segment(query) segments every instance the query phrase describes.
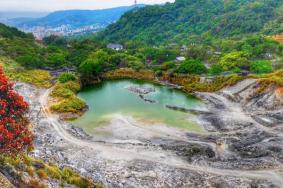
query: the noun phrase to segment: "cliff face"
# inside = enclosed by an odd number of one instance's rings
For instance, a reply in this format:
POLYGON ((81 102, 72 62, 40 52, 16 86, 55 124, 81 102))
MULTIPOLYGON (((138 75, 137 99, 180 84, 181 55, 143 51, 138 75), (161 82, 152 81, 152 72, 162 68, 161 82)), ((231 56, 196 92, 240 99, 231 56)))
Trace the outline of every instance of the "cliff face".
POLYGON ((263 111, 278 110, 282 108, 283 102, 283 88, 275 84, 269 84, 267 87, 262 90, 261 87, 262 87, 260 82, 256 80, 252 79, 247 79, 231 87, 226 88, 222 90, 222 92, 230 95, 237 101, 242 104, 242 105, 246 111, 263 111))

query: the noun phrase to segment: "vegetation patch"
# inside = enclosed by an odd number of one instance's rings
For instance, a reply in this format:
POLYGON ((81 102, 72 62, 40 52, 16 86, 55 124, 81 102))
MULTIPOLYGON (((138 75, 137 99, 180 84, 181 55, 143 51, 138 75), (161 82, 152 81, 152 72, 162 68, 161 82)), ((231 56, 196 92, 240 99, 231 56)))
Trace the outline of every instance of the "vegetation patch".
POLYGON ((65 73, 62 73, 60 74, 58 79, 60 82, 61 83, 65 83, 69 81, 75 81, 76 79, 75 75, 71 73, 63 72, 65 73))
POLYGON ((106 73, 101 77, 104 79, 121 79, 125 78, 134 79, 139 79, 143 80, 154 81, 155 79, 155 75, 153 71, 149 70, 141 70, 137 71, 133 69, 127 68, 121 68, 123 69, 118 69, 111 71, 110 71, 106 73))
POLYGON ((280 87, 282 87, 283 85, 283 69, 282 69, 273 73, 261 75, 254 75, 255 78, 259 79, 259 85, 258 92, 261 93, 265 91, 267 91, 265 90, 271 86, 280 87))
POLYGON ((0 168, 1 166, 0 172, 2 171, 3 173, 9 170, 9 172, 13 171, 14 174, 13 177, 20 185, 24 185, 33 188, 38 188, 46 186, 46 181, 48 180, 57 182, 63 187, 70 185, 74 185, 76 187, 82 188, 86 188, 103 187, 100 185, 96 184, 90 179, 82 177, 79 174, 69 167, 60 168, 53 164, 46 164, 43 160, 35 159, 27 155, 21 154, 16 156, 0 155, 0 168))
POLYGON ((50 107, 53 112, 62 113, 71 113, 80 114, 86 107, 86 103, 82 100, 76 96, 76 94, 80 89, 81 88, 79 82, 77 78, 75 78, 75 81, 68 81, 64 83, 58 82, 55 86, 51 94, 51 95, 56 101, 56 103, 50 107))
POLYGON ((217 76, 207 80, 202 80, 200 76, 196 75, 172 74, 167 72, 163 72, 159 75, 155 75, 154 71, 144 70, 136 71, 132 69, 119 69, 112 71, 108 72, 103 75, 103 79, 122 79, 124 78, 145 80, 157 83, 158 80, 182 86, 184 91, 191 93, 196 91, 203 92, 212 92, 217 91, 225 87, 234 85, 245 78, 244 76, 240 76, 236 74, 231 75, 227 76, 217 76))
POLYGON ((48 88, 52 86, 51 82, 52 80, 52 76, 50 75, 48 71, 37 69, 27 69, 23 67, 14 61, 8 58, 2 57, 0 59, 0 66, 3 66, 5 73, 10 79, 17 81, 29 83, 34 85, 38 87, 48 88))
POLYGON ((190 93, 193 92, 197 91, 202 92, 214 92, 220 90, 225 87, 234 85, 245 78, 244 76, 240 76, 236 74, 231 75, 227 76, 218 76, 210 78, 211 79, 203 80, 200 76, 192 75, 186 75, 174 74, 173 76, 169 74, 163 74, 160 78, 161 80, 168 81, 171 83, 181 86, 183 86, 183 90, 190 93))

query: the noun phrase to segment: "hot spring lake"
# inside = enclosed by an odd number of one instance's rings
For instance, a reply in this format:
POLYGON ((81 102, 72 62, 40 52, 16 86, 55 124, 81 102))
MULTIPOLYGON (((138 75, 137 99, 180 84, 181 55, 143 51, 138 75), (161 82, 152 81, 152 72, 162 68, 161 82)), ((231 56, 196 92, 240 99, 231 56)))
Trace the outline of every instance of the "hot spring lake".
POLYGON ((199 100, 181 91, 163 86, 135 80, 116 80, 112 81, 106 81, 94 86, 84 88, 78 95, 81 98, 86 101, 87 105, 89 106, 89 110, 81 117, 72 122, 77 127, 83 128, 87 133, 95 133, 95 129, 101 126, 105 126, 109 124, 115 115, 131 116, 138 122, 145 125, 165 125, 197 132, 203 131, 203 128, 198 125, 195 121, 194 115, 187 113, 176 111, 166 108, 166 105, 172 105, 189 109, 200 109, 204 108, 204 104, 199 100), (144 95, 146 99, 154 100, 157 103, 152 103, 146 102, 140 98, 138 94, 130 91, 126 88, 130 86, 147 87, 155 88, 155 92, 144 95))

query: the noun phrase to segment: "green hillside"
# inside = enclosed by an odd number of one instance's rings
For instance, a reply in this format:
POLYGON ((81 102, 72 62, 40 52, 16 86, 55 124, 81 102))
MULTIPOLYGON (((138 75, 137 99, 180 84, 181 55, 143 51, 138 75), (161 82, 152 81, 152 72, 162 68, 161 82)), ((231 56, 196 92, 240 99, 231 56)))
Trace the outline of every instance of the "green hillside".
POLYGON ((168 3, 162 6, 149 6, 128 12, 116 23, 107 28, 104 32, 100 33, 98 37, 102 37, 107 41, 117 41, 122 42, 132 40, 142 41, 149 44, 172 43, 183 43, 201 40, 206 40, 212 37, 229 37, 249 34, 257 32, 270 35, 279 33, 283 31, 283 0, 196 0, 176 0, 176 3, 168 3))

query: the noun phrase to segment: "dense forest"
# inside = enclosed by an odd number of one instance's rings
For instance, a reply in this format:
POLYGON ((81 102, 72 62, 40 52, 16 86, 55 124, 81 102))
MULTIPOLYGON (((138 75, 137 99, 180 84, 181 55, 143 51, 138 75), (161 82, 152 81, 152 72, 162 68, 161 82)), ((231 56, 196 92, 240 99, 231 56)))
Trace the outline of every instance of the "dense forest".
POLYGON ((151 69, 157 74, 168 72, 173 74, 220 75, 244 72, 259 74, 272 72, 283 67, 283 45, 271 37, 283 31, 282 15, 283 11, 283 0, 274 1, 268 0, 201 0, 197 1, 185 0, 178 0, 174 3, 168 3, 164 5, 147 6, 143 8, 137 8, 128 12, 116 23, 107 28, 104 32, 95 35, 82 38, 64 38, 56 36, 45 37, 42 41, 36 41, 31 34, 26 34, 13 28, 0 24, 0 56, 8 57, 23 67, 30 69, 36 68, 55 69, 62 67, 71 67, 76 69, 80 74, 82 80, 91 80, 98 77, 105 72, 119 68, 131 68, 136 70, 145 69, 151 69), (106 47, 109 42, 121 42, 124 46, 124 50, 117 51, 106 47), (178 57, 184 59, 179 62, 178 57))
POLYGON ((142 41, 154 45, 175 43, 184 44, 195 42, 200 42, 212 40, 212 38, 235 37, 243 36, 248 34, 257 33, 268 35, 272 35, 283 32, 283 11, 282 0, 200 0, 196 1, 192 0, 176 0, 176 3, 168 3, 163 6, 149 6, 131 11, 125 14, 117 23, 113 24, 98 36, 103 37, 105 40, 114 42, 117 41, 122 42, 132 40, 142 41))
POLYGON ((166 46, 153 46, 135 41, 131 41, 124 43, 125 50, 118 51, 106 48, 107 43, 100 42, 94 39, 68 39, 55 36, 50 36, 39 42, 35 40, 31 34, 26 34, 15 29, 0 24, 0 55, 12 59, 20 65, 29 69, 35 68, 52 69, 63 67, 75 67, 81 74, 82 79, 93 79, 105 72, 115 69, 128 67, 137 70, 146 68, 154 70, 158 75, 162 72, 167 72, 183 74, 207 74, 214 75, 232 73, 239 73, 244 70, 254 73, 268 73, 278 69, 282 68, 282 55, 283 45, 269 37, 255 34, 243 37, 239 39, 215 39, 208 43, 199 44, 166 46), (185 61, 177 61, 177 57, 182 57, 186 59, 185 61))

